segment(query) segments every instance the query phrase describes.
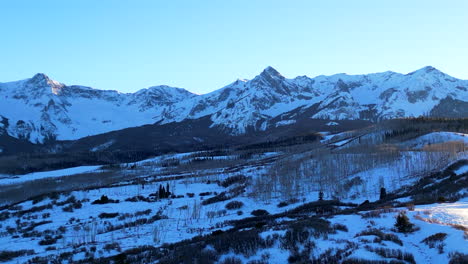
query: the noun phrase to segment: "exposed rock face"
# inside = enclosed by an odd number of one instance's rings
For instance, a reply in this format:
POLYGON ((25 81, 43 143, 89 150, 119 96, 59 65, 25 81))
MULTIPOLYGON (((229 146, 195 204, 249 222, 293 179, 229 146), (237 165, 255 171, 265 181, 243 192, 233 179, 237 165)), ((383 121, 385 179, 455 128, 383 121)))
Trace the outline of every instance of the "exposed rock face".
POLYGON ((430 113, 431 116, 442 117, 454 118, 463 117, 468 117, 468 102, 455 99, 454 99, 450 97, 446 97, 440 101, 440 103, 433 108, 430 113))
MULTIPOLYGON (((53 80, 43 74, 37 74, 30 79, 7 83, 0 83, 0 115, 9 122, 1 128, 6 133, 17 138, 26 138, 35 143, 50 139, 69 140, 125 128, 157 123, 164 124, 209 116, 213 126, 219 127, 232 134, 241 134, 250 129, 265 130, 277 125, 270 120, 283 120, 281 116, 296 109, 310 109, 306 111, 296 111, 295 119, 307 113, 307 118, 340 120, 351 119, 361 119, 375 121, 383 119, 425 115, 459 117, 467 117, 468 81, 456 79, 429 66, 405 75, 392 72, 387 72, 364 75, 353 75, 339 74, 312 78, 301 76, 291 79, 286 78, 273 68, 268 67, 252 80, 238 80, 216 91, 202 95, 195 95, 183 89, 164 86, 157 86, 127 94, 114 91, 99 90, 77 85, 68 86, 53 80)), ((284 125, 295 121, 289 120, 280 123, 284 125)))

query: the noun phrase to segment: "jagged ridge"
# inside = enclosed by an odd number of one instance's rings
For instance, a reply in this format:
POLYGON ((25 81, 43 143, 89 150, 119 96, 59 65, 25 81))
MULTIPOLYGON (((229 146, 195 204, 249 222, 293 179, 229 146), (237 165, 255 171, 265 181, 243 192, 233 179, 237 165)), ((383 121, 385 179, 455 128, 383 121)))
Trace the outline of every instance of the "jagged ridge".
POLYGON ((216 91, 202 95, 196 95, 184 89, 162 86, 155 86, 132 93, 120 93, 116 91, 97 90, 89 87, 74 85, 69 86, 55 81, 40 73, 29 79, 6 83, 0 83, 0 94, 2 101, 0 108, 0 117, 8 120, 8 126, 3 128, 9 135, 39 143, 49 139, 71 140, 115 130, 147 124, 176 122, 210 116, 213 126, 221 126, 232 134, 243 134, 249 129, 264 130, 274 126, 295 122, 294 115, 281 115, 293 111, 296 116, 302 113, 310 114, 309 118, 316 118, 336 120, 351 119, 375 120, 431 114, 439 116, 463 116, 467 113, 461 110, 468 100, 468 81, 456 79, 430 66, 405 74, 387 72, 363 75, 352 75, 340 74, 310 78, 302 75, 291 80, 285 77, 272 67, 268 67, 252 80, 238 80, 216 91), (315 110, 312 114, 308 111, 313 105, 315 110))

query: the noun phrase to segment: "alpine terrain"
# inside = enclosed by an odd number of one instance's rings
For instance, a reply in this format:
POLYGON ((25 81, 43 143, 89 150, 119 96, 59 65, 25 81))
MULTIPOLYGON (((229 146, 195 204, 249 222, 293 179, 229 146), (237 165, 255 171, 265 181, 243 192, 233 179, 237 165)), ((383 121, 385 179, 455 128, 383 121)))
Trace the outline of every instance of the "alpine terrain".
POLYGON ((149 124, 164 124, 209 117, 211 127, 218 127, 233 135, 244 134, 251 130, 264 131, 274 127, 289 125, 299 121, 305 115, 305 119, 352 120, 363 120, 376 121, 384 119, 425 116, 446 117, 466 117, 468 113, 468 81, 456 79, 429 66, 407 74, 388 72, 363 75, 352 75, 340 74, 310 78, 304 75, 289 80, 270 66, 252 80, 238 80, 216 91, 202 95, 195 95, 184 89, 162 86, 155 86, 128 94, 111 91, 105 91, 77 85, 69 86, 50 79, 44 74, 37 74, 29 79, 14 82, 0 83, 0 118, 2 118, 2 133, 18 139, 26 139, 33 143, 42 143, 52 140, 73 140, 112 131, 149 124))
POLYGON ((130 93, 100 90, 78 85, 65 85, 41 73, 21 81, 0 83, 0 263, 187 263, 219 264, 316 263, 374 264, 393 263, 468 263, 468 81, 454 78, 432 67, 426 67, 407 74, 389 72, 360 75, 339 74, 328 76, 286 78, 270 66, 251 80, 239 80, 211 93, 198 95, 180 88, 156 86, 130 93))

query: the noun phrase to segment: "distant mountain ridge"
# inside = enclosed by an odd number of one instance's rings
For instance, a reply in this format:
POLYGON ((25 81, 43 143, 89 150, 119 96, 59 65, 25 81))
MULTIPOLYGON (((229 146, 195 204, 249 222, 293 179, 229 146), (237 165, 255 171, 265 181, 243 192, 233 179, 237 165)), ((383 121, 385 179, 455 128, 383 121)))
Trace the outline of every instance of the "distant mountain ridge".
POLYGON ((165 86, 155 86, 132 93, 121 93, 116 91, 100 90, 78 85, 66 85, 51 79, 41 72, 29 79, 14 82, 0 83, 0 134, 7 134, 15 138, 26 139, 34 143, 41 143, 51 140, 72 140, 116 130, 148 124, 165 124, 208 116, 212 123, 209 127, 216 127, 230 134, 242 134, 250 130, 261 131, 294 123, 298 120, 316 119, 343 120, 376 120, 404 117, 413 117, 424 115, 447 117, 468 117, 468 81, 454 78, 430 66, 428 66, 407 74, 388 72, 359 75, 338 74, 329 76, 319 76, 312 78, 301 76, 291 79, 286 78, 273 68, 268 67, 252 80, 238 80, 220 89, 204 95, 196 95, 184 89, 165 86))

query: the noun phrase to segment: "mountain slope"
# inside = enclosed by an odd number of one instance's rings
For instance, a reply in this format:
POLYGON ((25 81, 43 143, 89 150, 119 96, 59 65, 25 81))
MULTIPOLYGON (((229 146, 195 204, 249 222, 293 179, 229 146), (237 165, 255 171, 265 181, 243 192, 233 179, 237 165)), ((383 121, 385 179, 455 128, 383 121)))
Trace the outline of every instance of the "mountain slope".
POLYGON ((43 74, 36 74, 33 78, 21 81, 0 84, 0 94, 2 101, 0 108, 0 114, 8 123, 6 130, 8 134, 17 138, 25 138, 33 142, 43 142, 50 138, 55 139, 76 139, 91 135, 101 134, 110 131, 157 122, 167 107, 176 102, 194 96, 192 93, 182 89, 165 86, 157 86, 144 89, 132 94, 125 94, 114 91, 104 91, 82 86, 68 86, 52 80, 43 74))
POLYGON ((363 75, 352 75, 340 74, 310 78, 303 75, 290 80, 271 67, 267 67, 263 72, 251 80, 238 80, 216 91, 202 95, 195 95, 183 89, 164 86, 156 86, 133 93, 120 93, 116 91, 104 91, 76 85, 69 86, 52 80, 43 74, 38 74, 29 79, 15 82, 0 83, 0 97, 2 101, 0 108, 0 116, 8 122, 4 129, 10 136, 21 139, 26 139, 34 143, 41 143, 50 139, 71 140, 121 129, 149 124, 164 124, 205 117, 209 117, 212 122, 211 127, 217 127, 230 134, 236 135, 245 133, 251 130, 267 130, 274 127, 295 123, 299 119, 304 121, 308 119, 353 120, 360 119, 374 121, 393 118, 426 115, 450 117, 467 117, 466 107, 468 100, 468 81, 456 79, 429 66, 405 75, 393 72, 387 72, 363 75))

